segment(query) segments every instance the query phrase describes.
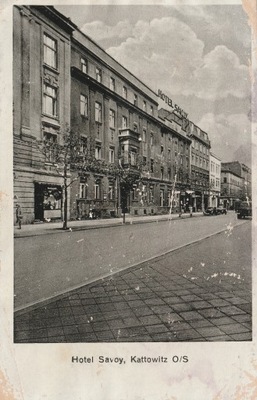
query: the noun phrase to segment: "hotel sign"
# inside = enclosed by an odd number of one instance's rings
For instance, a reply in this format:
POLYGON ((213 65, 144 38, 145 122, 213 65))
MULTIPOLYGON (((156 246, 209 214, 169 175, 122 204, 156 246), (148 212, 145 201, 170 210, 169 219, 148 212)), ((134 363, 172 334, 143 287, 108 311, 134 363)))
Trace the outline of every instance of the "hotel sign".
POLYGON ((159 97, 167 104, 180 114, 182 117, 187 118, 188 114, 183 111, 178 105, 173 103, 172 99, 171 99, 166 95, 161 91, 163 90, 158 89, 158 97, 159 97))

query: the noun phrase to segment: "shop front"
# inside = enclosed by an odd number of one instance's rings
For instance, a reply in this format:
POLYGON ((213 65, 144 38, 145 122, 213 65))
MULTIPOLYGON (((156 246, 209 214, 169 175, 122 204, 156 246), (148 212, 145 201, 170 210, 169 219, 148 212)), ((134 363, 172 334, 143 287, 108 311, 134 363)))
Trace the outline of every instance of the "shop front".
POLYGON ((53 220, 58 220, 62 218, 62 189, 60 185, 48 184, 43 183, 35 182, 35 211, 34 209, 35 215, 35 221, 44 221, 49 222, 53 220))

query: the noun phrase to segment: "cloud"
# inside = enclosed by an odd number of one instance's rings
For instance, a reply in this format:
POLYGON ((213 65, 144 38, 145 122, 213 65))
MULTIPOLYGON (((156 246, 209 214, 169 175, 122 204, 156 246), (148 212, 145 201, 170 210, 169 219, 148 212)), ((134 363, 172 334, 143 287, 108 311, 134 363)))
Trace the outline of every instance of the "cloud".
POLYGON ((127 37, 132 34, 133 29, 129 21, 127 20, 120 21, 115 25, 113 26, 107 25, 103 22, 98 20, 99 21, 95 21, 88 23, 84 24, 81 29, 82 33, 83 32, 94 39, 94 40, 99 41, 105 39, 109 39, 117 37, 122 39, 127 37))
POLYGON ((208 133, 213 146, 211 150, 225 162, 226 161, 238 160, 250 166, 251 142, 251 127, 249 119, 246 114, 232 114, 228 115, 224 114, 220 114, 216 115, 212 113, 206 113, 197 124, 200 127, 208 133))
POLYGON ((201 99, 213 100, 226 98, 230 95, 240 98, 249 97, 249 79, 247 66, 241 65, 238 56, 224 45, 215 47, 210 53, 204 54, 204 42, 200 40, 190 27, 176 18, 168 17, 159 19, 154 19, 150 22, 140 21, 136 23, 130 36, 119 45, 115 47, 111 47, 106 51, 137 76, 155 90, 159 88, 164 88, 168 95, 196 96, 201 99))

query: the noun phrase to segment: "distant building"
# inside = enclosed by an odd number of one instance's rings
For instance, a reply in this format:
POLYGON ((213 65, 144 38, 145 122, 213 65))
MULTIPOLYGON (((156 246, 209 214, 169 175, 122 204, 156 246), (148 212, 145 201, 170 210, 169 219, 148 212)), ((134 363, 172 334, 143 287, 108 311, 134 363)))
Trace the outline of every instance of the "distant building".
POLYGON ((207 208, 209 203, 210 187, 209 160, 211 144, 207 133, 202 130, 192 122, 189 123, 188 133, 192 141, 191 148, 191 188, 194 192, 192 196, 193 196, 193 207, 194 211, 199 211, 207 208))
POLYGON ((218 207, 220 202, 221 184, 221 159, 219 158, 211 152, 210 153, 210 191, 209 206, 214 207, 218 207))
POLYGON ((242 198, 242 184, 243 180, 242 177, 237 174, 233 172, 229 169, 223 166, 223 162, 221 165, 221 196, 220 198, 223 205, 228 209, 235 209, 236 205, 242 198))
POLYGON ((251 168, 250 168, 244 164, 239 162, 240 161, 231 161, 233 162, 228 162, 222 163, 222 168, 230 171, 233 172, 242 178, 241 186, 241 190, 242 192, 241 194, 242 200, 252 199, 252 183, 251 172, 251 168))

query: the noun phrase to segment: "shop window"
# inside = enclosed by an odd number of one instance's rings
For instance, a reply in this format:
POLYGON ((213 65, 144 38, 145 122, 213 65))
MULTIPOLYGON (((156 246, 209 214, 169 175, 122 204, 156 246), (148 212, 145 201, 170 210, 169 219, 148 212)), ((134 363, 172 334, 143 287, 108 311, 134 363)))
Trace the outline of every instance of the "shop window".
POLYGON ((88 100, 87 96, 86 96, 82 94, 80 96, 80 112, 81 116, 88 117, 88 100))
POLYGON ((56 117, 57 115, 57 89, 45 83, 44 83, 43 102, 43 113, 47 115, 56 117))
POLYGON ((57 41, 46 34, 44 34, 44 63, 55 69, 57 68, 57 41))

